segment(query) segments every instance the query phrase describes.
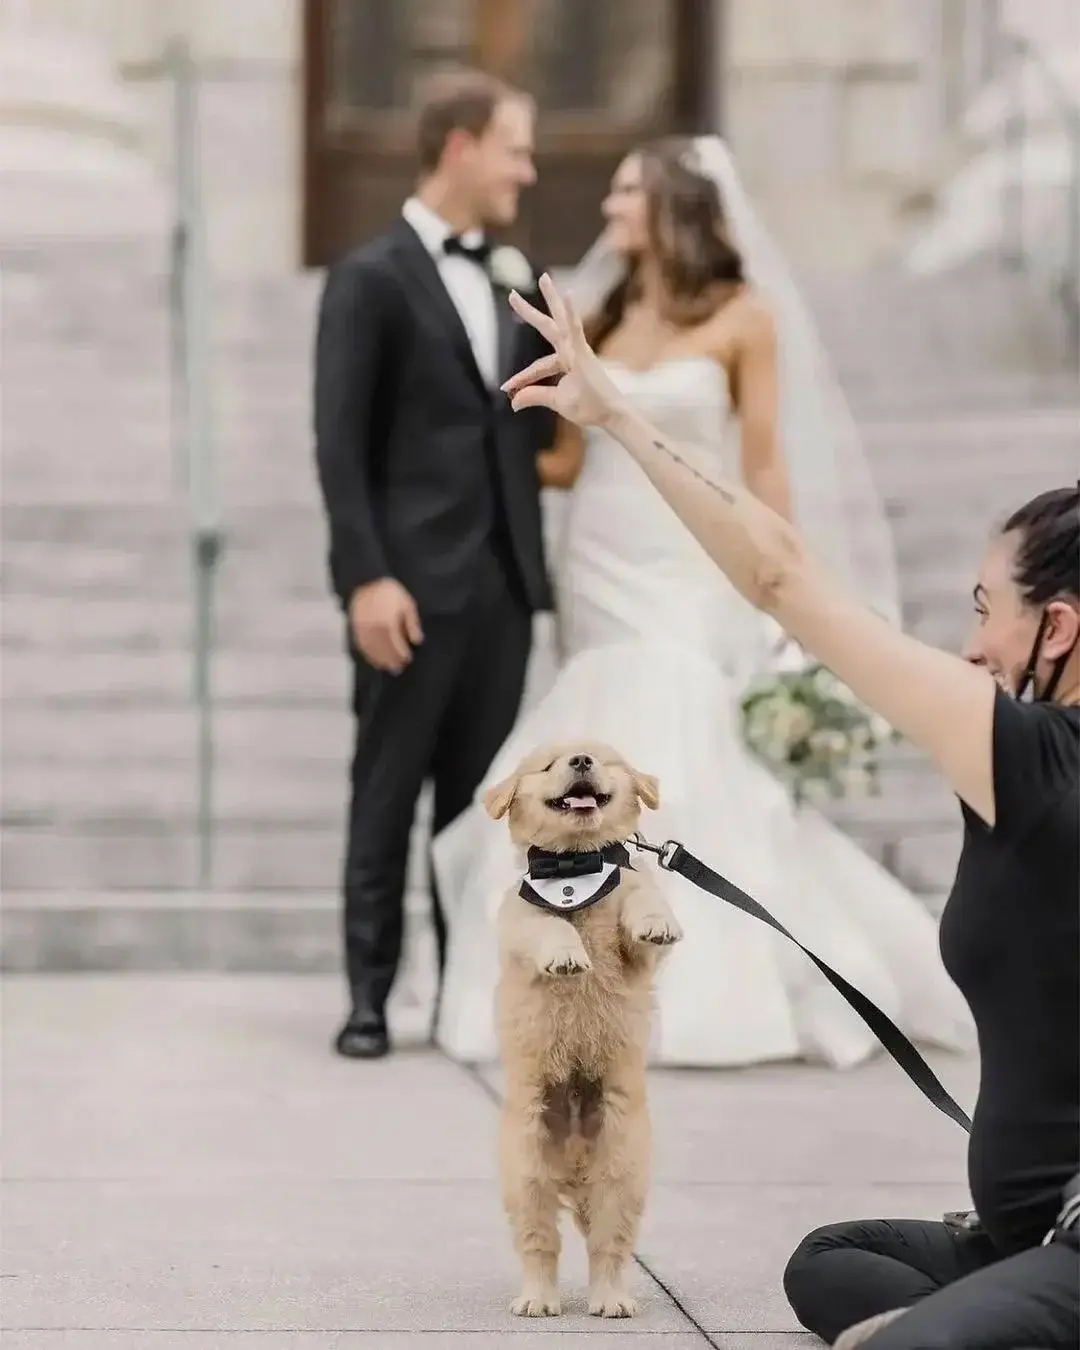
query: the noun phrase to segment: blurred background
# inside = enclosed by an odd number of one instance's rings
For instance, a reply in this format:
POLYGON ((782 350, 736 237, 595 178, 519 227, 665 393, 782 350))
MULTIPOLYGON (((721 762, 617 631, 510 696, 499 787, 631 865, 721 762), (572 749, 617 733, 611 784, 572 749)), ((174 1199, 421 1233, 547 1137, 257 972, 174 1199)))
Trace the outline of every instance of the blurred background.
MULTIPOLYGON (((309 426, 312 321, 324 264, 390 223, 413 182, 410 107, 418 81, 441 66, 469 61, 511 76, 539 98, 538 184, 529 197, 517 241, 551 267, 572 265, 594 238, 606 179, 626 149, 659 131, 719 131, 730 141, 747 185, 801 277, 860 424, 896 533, 908 626, 925 639, 956 646, 966 625, 972 569, 991 521, 1038 490, 1075 479, 1080 458, 1077 327, 1080 268, 1080 7, 1065 0, 217 0, 3 0, 0 4, 0 458, 3 967, 9 970, 337 970, 338 888, 351 731, 340 619, 328 594, 309 426)), ((937 907, 958 851, 956 807, 923 763, 902 748, 888 767, 883 797, 845 808, 843 826, 937 907)), ((412 887, 413 968, 398 997, 422 1002, 429 987, 421 819, 412 887)))

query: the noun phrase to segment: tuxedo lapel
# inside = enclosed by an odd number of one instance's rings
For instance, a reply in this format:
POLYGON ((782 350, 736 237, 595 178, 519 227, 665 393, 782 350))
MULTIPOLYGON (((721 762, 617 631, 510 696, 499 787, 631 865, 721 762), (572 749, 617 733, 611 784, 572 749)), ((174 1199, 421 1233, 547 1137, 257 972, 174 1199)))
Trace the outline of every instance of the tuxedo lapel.
MULTIPOLYGON (((395 232, 395 254, 402 272, 421 300, 425 302, 422 307, 432 312, 446 332, 451 346, 475 383, 486 394, 488 390, 476 360, 470 340, 457 309, 445 287, 433 258, 410 225, 402 219, 398 222, 395 232)), ((502 340, 500 335, 500 354, 502 340)))

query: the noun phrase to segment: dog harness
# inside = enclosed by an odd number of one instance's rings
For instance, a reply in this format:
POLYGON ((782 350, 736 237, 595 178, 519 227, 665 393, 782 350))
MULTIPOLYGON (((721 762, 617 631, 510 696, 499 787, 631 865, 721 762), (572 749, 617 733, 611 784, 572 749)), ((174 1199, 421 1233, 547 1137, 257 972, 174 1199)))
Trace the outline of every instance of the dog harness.
POLYGON ((620 883, 622 868, 632 868, 629 852, 622 843, 613 843, 598 850, 558 853, 531 847, 528 852, 529 868, 521 883, 518 895, 533 905, 559 915, 569 915, 584 910, 612 893, 620 883))

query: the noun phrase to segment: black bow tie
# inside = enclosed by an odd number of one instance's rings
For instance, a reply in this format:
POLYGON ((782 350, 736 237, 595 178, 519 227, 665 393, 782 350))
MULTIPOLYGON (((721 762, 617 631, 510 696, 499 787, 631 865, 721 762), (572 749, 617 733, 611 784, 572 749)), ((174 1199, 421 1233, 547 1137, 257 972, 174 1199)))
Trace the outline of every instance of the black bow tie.
POLYGON ((596 851, 557 853, 533 847, 528 852, 529 876, 536 880, 560 879, 585 876, 601 872, 605 861, 620 867, 631 866, 628 852, 622 844, 614 843, 596 851))
POLYGON ((471 245, 464 243, 460 236, 452 235, 445 240, 444 251, 447 255, 458 255, 476 263, 485 268, 493 246, 487 239, 481 238, 479 242, 471 245))

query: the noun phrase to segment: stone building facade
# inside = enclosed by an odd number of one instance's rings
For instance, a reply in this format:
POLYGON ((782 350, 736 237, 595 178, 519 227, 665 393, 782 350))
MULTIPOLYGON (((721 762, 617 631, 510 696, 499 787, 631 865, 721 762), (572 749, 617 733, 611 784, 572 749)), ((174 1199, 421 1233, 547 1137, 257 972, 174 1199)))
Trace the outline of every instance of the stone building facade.
MULTIPOLYGON (((312 121, 345 123, 330 74, 312 91, 312 15, 322 15, 323 67, 342 67, 355 84, 358 59, 343 49, 349 18, 397 16, 399 44, 363 67, 378 73, 395 108, 407 104, 410 73, 425 53, 468 55, 478 16, 520 14, 528 70, 559 77, 539 90, 548 126, 564 116, 580 144, 593 134, 608 155, 623 136, 650 127, 650 103, 687 78, 666 45, 675 15, 701 86, 680 113, 681 125, 720 130, 731 140, 746 179, 797 264, 821 270, 857 268, 894 248, 907 211, 938 181, 969 95, 994 62, 994 35, 1002 21, 1036 25, 1050 40, 1070 27, 1072 5, 1057 0, 6 0, 0 13, 0 173, 11 187, 0 207, 0 237, 33 236, 82 228, 105 233, 148 228, 168 212, 173 136, 168 40, 182 35, 192 46, 201 81, 201 143, 212 255, 219 273, 290 271, 320 259, 313 253, 312 121), (560 87, 572 84, 587 40, 593 44, 586 92, 562 89, 570 111, 559 106, 560 87)), ((563 209, 581 235, 595 205, 595 177, 563 209)), ((371 89, 360 89, 359 129, 385 125, 371 89)), ((361 166, 360 181, 371 184, 377 172, 361 166)))

